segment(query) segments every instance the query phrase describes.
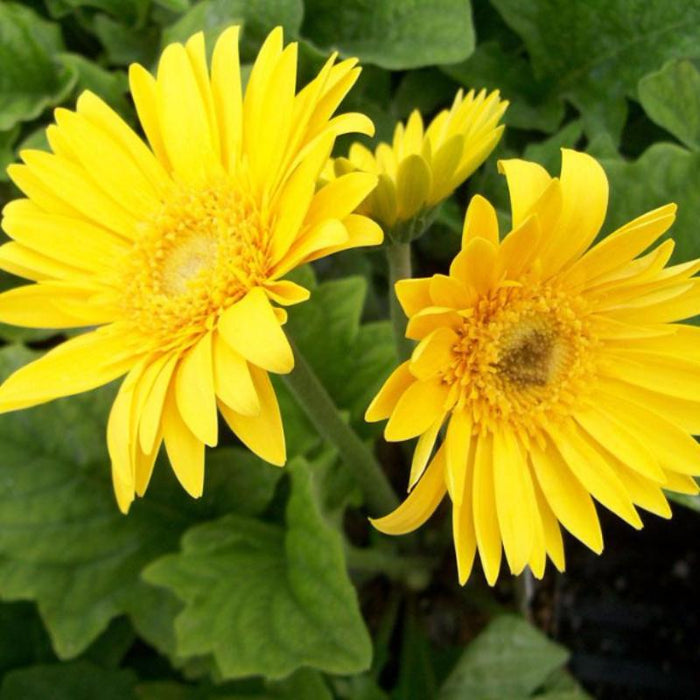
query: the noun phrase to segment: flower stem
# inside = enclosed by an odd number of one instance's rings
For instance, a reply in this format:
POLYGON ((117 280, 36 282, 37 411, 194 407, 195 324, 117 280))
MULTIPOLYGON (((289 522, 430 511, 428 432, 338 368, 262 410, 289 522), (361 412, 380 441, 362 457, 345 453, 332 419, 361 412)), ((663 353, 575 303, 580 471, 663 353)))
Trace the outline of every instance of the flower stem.
POLYGON ((349 425, 344 421, 330 396, 295 344, 291 341, 295 356, 295 368, 291 374, 283 376, 287 386, 323 438, 327 440, 337 448, 341 457, 348 466, 364 496, 368 509, 375 515, 384 515, 397 508, 398 500, 388 480, 371 451, 349 425))
POLYGON ((400 361, 404 361, 410 356, 413 349, 413 342, 405 337, 406 323, 404 313, 400 305, 394 289, 396 282, 402 279, 411 278, 412 274, 411 257, 411 248, 410 243, 395 243, 386 247, 386 252, 389 270, 389 281, 390 311, 398 357, 400 361))

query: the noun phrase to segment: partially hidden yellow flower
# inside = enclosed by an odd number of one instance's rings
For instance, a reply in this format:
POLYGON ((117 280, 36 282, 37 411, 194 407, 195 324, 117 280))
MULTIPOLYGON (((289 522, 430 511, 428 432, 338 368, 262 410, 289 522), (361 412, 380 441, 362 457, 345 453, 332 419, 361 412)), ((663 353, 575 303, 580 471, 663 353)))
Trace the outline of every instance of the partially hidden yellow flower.
POLYGON ((430 517, 447 491, 452 502, 453 532, 460 582, 468 580, 477 549, 487 580, 493 585, 499 572, 503 548, 511 571, 516 574, 529 565, 536 578, 542 577, 547 555, 561 571, 565 565, 560 524, 595 552, 603 550, 603 540, 593 498, 637 529, 643 526, 635 505, 665 518, 672 514, 662 489, 691 494, 699 492, 692 475, 700 474, 700 447, 690 435, 700 434, 700 327, 676 323, 700 313, 700 260, 666 267, 675 244, 669 239, 644 254, 674 222, 676 207, 672 203, 642 215, 593 245, 607 212, 608 182, 598 162, 584 154, 564 149, 561 177, 552 179, 541 166, 520 160, 501 161, 500 170, 507 177, 512 209, 512 230, 500 239, 495 209, 482 197, 473 197, 464 222, 462 247, 446 275, 397 282, 396 293, 409 319, 406 336, 419 341, 410 359, 392 373, 366 412, 370 422, 390 418, 385 431, 386 440, 400 441, 418 437, 409 480, 410 495, 396 511, 373 522, 383 533, 400 534, 415 530, 430 517), (442 426, 447 430, 433 457, 442 426))
POLYGON ((483 90, 477 94, 472 90, 465 97, 460 89, 450 109, 441 111, 425 129, 420 111, 413 111, 405 126, 400 121, 396 126, 392 145, 380 142, 373 153, 361 143, 353 143, 346 158, 337 158, 330 163, 324 174, 330 178, 354 171, 373 173, 380 178, 377 187, 357 211, 371 217, 381 225, 393 240, 405 242, 421 234, 427 226, 435 207, 445 199, 485 161, 500 140, 504 127, 498 124, 509 103, 500 99, 498 90, 488 94, 483 90))
POLYGON ((19 326, 55 328, 99 326, 65 342, 12 375, 0 388, 0 411, 19 409, 94 388, 126 374, 108 419, 107 438, 117 501, 123 511, 146 490, 162 440, 177 478, 191 495, 200 496, 203 487, 204 446, 217 444, 217 407, 235 434, 257 455, 276 465, 285 463, 285 442, 278 404, 267 373, 290 373, 294 364, 293 352, 282 328, 287 316, 282 307, 307 300, 309 291, 282 277, 301 264, 350 247, 380 244, 383 235, 376 223, 353 212, 375 185, 376 175, 354 173, 317 190, 317 181, 338 135, 349 132, 373 133, 372 121, 358 113, 331 117, 360 74, 355 61, 330 59, 308 86, 296 93, 297 44, 283 45, 282 30, 272 30, 260 51, 242 96, 237 27, 230 27, 218 39, 208 68, 203 33, 165 48, 155 78, 138 64, 130 67, 131 92, 150 148, 103 102, 88 91, 79 98, 75 112, 59 108, 47 134, 53 152, 23 151, 24 164, 11 166, 7 172, 26 196, 5 206, 3 227, 13 241, 0 248, 0 267, 37 282, 0 294, 0 320, 19 326))

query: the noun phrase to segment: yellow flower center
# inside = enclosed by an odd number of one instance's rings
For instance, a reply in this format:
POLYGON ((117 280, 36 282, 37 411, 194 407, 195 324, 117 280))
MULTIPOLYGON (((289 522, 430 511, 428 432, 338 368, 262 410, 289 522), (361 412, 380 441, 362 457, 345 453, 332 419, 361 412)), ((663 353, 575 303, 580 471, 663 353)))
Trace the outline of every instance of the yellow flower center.
POLYGON ((124 271, 122 304, 126 317, 143 333, 159 343, 181 342, 184 336, 195 336, 212 327, 223 310, 240 299, 248 290, 267 279, 270 265, 269 246, 269 226, 251 200, 243 194, 235 182, 225 180, 200 190, 177 188, 151 219, 143 223, 142 231, 134 244, 124 271))
POLYGON ((522 433, 537 436, 541 425, 569 414, 587 392, 595 367, 591 350, 596 341, 587 322, 584 302, 544 285, 533 289, 517 287, 501 288, 479 300, 458 331, 461 340, 453 347, 453 360, 442 379, 451 385, 452 396, 457 408, 471 410, 475 424, 480 429, 489 429, 505 423, 522 433))

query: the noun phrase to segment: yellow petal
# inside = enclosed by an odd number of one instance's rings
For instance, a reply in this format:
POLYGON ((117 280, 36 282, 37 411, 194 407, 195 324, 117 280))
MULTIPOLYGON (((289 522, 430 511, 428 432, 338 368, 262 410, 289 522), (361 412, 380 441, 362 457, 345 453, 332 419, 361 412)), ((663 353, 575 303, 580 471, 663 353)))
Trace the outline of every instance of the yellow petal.
POLYGON ((437 274, 430 279, 430 296, 432 301, 432 305, 440 307, 447 307, 459 310, 465 309, 473 305, 476 300, 476 296, 473 291, 464 284, 463 281, 454 276, 449 276, 437 274))
POLYGON ((547 501, 536 478, 532 478, 535 491, 537 506, 541 520, 543 531, 545 548, 548 555, 557 569, 562 573, 565 569, 565 560, 563 540, 558 522, 547 501))
POLYGON ((226 29, 217 40, 212 56, 211 83, 214 105, 217 117, 223 162, 228 171, 232 172, 239 158, 242 136, 242 95, 238 46, 240 26, 233 26, 226 29))
POLYGON ((218 330, 230 347, 252 363, 264 369, 277 373, 288 373, 293 369, 294 359, 291 347, 277 319, 265 293, 261 288, 254 288, 242 299, 224 312, 219 321, 218 330))
POLYGON ((605 457, 577 427, 568 425, 557 431, 550 430, 550 434, 560 453, 576 477, 595 499, 636 529, 641 529, 642 523, 627 492, 605 457))
POLYGON ((465 248, 472 239, 477 237, 484 238, 492 244, 498 247, 499 241, 499 227, 495 209, 486 199, 479 195, 475 195, 471 200, 465 217, 462 234, 462 248, 465 248))
POLYGON ((543 167, 535 163, 517 159, 511 159, 498 161, 498 171, 506 176, 510 197, 512 213, 512 225, 515 229, 531 213, 531 209, 544 192, 552 179, 543 167))
POLYGON ((430 168, 423 158, 417 154, 412 154, 402 160, 399 165, 397 173, 396 182, 397 215, 399 219, 406 220, 417 214, 425 204, 430 192, 432 176, 430 168))
POLYGON ((498 276, 504 275, 509 279, 516 279, 529 268, 538 256, 540 243, 542 239, 539 217, 535 214, 528 217, 516 228, 509 232, 502 242, 498 251, 497 270, 498 276))
POLYGON ((369 194, 377 184, 377 176, 369 173, 353 172, 336 179, 320 189, 315 195, 309 208, 306 223, 311 226, 333 218, 342 219, 353 213, 357 207, 369 194))
POLYGON ((604 170, 596 160, 587 154, 567 149, 562 149, 561 187, 562 199, 561 215, 555 234, 548 237, 548 244, 541 254, 543 266, 547 274, 552 274, 571 261, 579 257, 591 244, 600 230, 606 215, 608 199, 608 182, 604 170))
POLYGON ((130 505, 134 498, 134 466, 131 456, 131 443, 133 439, 131 428, 132 409, 134 394, 134 381, 125 380, 121 385, 111 409, 107 426, 107 444, 111 462, 113 484, 119 507, 123 513, 127 513, 130 505))
POLYGON ((494 286, 496 279, 496 264, 498 249, 495 245, 484 238, 479 237, 471 239, 453 263, 455 276, 474 288, 478 294, 485 294, 494 286))
POLYGON ((441 415, 426 432, 421 435, 418 440, 415 448, 411 464, 408 489, 412 489, 425 471, 426 466, 431 458, 437 437, 444 420, 444 415, 441 415))
POLYGON ((409 319, 406 330, 406 337, 415 340, 420 340, 437 328, 442 327, 448 327, 454 330, 460 329, 464 322, 464 317, 457 313, 454 309, 450 308, 430 306, 425 308, 418 312, 409 319))
POLYGON ((700 475, 700 445, 684 431, 661 415, 622 396, 616 396, 606 392, 601 394, 601 401, 608 411, 614 411, 629 432, 647 449, 653 452, 663 468, 691 475, 700 475))
POLYGON ((410 385, 415 382, 415 377, 411 374, 408 360, 397 367, 387 379, 367 409, 365 415, 365 420, 369 422, 374 422, 386 419, 390 416, 401 396, 410 385))
POLYGON ((458 410, 453 413, 450 419, 445 440, 446 448, 446 465, 447 483, 451 498, 455 506, 460 506, 465 493, 465 483, 472 439, 472 420, 470 414, 465 410, 458 410))
POLYGON ((252 365, 250 370, 256 393, 259 398, 261 409, 259 414, 255 416, 247 416, 237 413, 224 404, 220 402, 219 408, 227 423, 236 436, 252 451, 264 460, 278 466, 283 466, 286 461, 286 451, 283 427, 277 399, 267 373, 252 365))
POLYGON ((393 442, 406 440, 418 436, 429 428, 447 408, 445 404, 449 390, 448 386, 439 381, 417 381, 406 389, 398 401, 386 426, 384 433, 386 440, 393 442))
POLYGON ((496 581, 500 568, 502 556, 501 535, 498 521, 494 482, 494 468, 492 439, 490 435, 482 435, 475 439, 473 494, 472 504, 476 538, 481 562, 487 582, 492 586, 496 581))
POLYGON ((406 534, 415 530, 428 520, 438 506, 446 492, 444 473, 444 451, 441 447, 420 480, 401 505, 391 513, 381 518, 370 520, 374 527, 385 534, 394 535, 406 534))
POLYGON ((159 162, 167 168, 171 168, 170 162, 164 144, 158 112, 158 93, 156 80, 148 71, 138 64, 134 63, 129 66, 129 77, 130 91, 135 104, 138 116, 149 143, 159 162))
POLYGON ((591 408, 577 412, 574 417, 578 424, 601 446, 631 468, 648 478, 659 483, 663 483, 665 478, 656 457, 638 443, 635 437, 625 429, 624 420, 619 420, 613 412, 606 410, 604 404, 596 408, 591 408))
POLYGON ((65 396, 76 394, 104 385, 124 374, 135 362, 135 353, 128 347, 128 339, 109 329, 90 332, 66 341, 37 360, 21 368, 9 377, 0 388, 0 412, 24 408, 65 396))
POLYGON ((214 375, 216 395, 228 406, 237 413, 250 416, 259 415, 261 407, 247 362, 242 356, 230 348, 228 344, 217 335, 214 340, 214 375))
POLYGON ((536 506, 534 492, 526 460, 517 438, 508 431, 493 434, 493 454, 494 486, 499 526, 508 564, 513 574, 519 574, 529 561, 534 543, 534 517, 536 513, 536 506))
POLYGON ((203 184, 210 175, 217 172, 217 163, 209 120, 190 60, 184 47, 180 44, 170 44, 163 52, 159 63, 157 81, 157 113, 165 150, 175 172, 182 181, 195 185, 203 184))
POLYGON ((602 534, 595 507, 589 494, 570 470, 553 444, 549 443, 544 451, 534 444, 530 446, 530 455, 535 475, 549 506, 556 517, 569 532, 596 553, 600 553, 603 548, 602 534))
POLYGON ((442 327, 436 329, 423 339, 413 351, 410 363, 411 373, 418 379, 424 381, 436 377, 438 373, 447 369, 456 356, 452 348, 459 342, 459 336, 449 328, 442 327))
POLYGON ((149 454, 153 451, 162 431, 161 422, 164 406, 173 375, 179 360, 179 354, 173 353, 164 357, 157 375, 153 381, 153 385, 145 401, 141 412, 139 430, 139 445, 143 453, 149 454))
POLYGON ((397 297, 407 317, 409 317, 420 311, 424 308, 433 305, 430 296, 430 291, 431 278, 410 278, 396 281, 394 289, 397 297))
POLYGON ((168 457, 177 479, 190 496, 197 498, 202 495, 204 479, 204 443, 197 438, 190 430, 180 415, 172 388, 166 398, 163 410, 163 436, 168 457))
POLYGON ((463 465, 465 476, 462 486, 463 491, 460 495, 459 502, 453 502, 452 515, 453 537, 458 569, 458 578, 461 585, 465 585, 470 575, 474 562, 477 544, 472 503, 473 465, 474 457, 472 452, 472 459, 463 465))
POLYGON ((175 394, 178 412, 193 434, 202 442, 210 446, 215 446, 217 442, 217 430, 218 422, 215 397, 212 336, 210 331, 192 347, 193 348, 183 355, 180 361, 175 380, 175 394))

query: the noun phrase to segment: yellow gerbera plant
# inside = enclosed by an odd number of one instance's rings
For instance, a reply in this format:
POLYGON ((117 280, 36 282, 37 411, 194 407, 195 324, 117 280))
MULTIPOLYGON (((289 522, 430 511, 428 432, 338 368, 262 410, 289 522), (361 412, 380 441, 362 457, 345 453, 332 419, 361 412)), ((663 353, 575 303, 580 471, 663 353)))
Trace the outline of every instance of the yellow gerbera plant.
POLYGON ((477 169, 493 151, 501 137, 504 127, 499 122, 507 108, 509 102, 501 100, 498 91, 487 94, 484 89, 477 94, 472 90, 465 95, 459 90, 450 109, 442 110, 426 128, 419 110, 413 111, 405 125, 400 121, 396 125, 392 144, 379 143, 373 152, 360 143, 354 143, 349 150, 347 158, 338 158, 331 162, 324 174, 330 178, 356 171, 371 173, 378 175, 378 185, 358 209, 381 224, 390 238, 396 242, 406 242, 422 233, 427 226, 430 213, 477 169))
POLYGON ((317 190, 317 180, 339 133, 374 131, 371 122, 361 113, 331 117, 360 74, 355 61, 330 58, 315 79, 296 93, 297 44, 283 45, 282 29, 275 29, 263 44, 242 95, 237 27, 231 27, 218 39, 208 68, 202 32, 164 49, 155 78, 138 64, 130 67, 131 92, 150 148, 106 104, 88 91, 79 98, 76 111, 58 109, 47 135, 53 153, 29 150, 7 172, 27 197, 7 204, 2 226, 13 241, 0 248, 0 267, 37 282, 0 294, 0 321, 30 327, 65 328, 99 326, 62 344, 12 375, 0 388, 0 411, 14 410, 95 388, 126 374, 111 411, 107 434, 116 497, 123 512, 145 490, 162 440, 177 478, 192 496, 202 494, 205 445, 217 444, 217 407, 235 434, 261 458, 278 465, 285 463, 285 444, 278 404, 267 373, 289 373, 295 358, 282 327, 287 315, 281 307, 307 300, 309 292, 283 277, 298 265, 343 249, 382 242, 382 232, 372 220, 352 213, 377 183, 375 174, 351 173, 317 190))
POLYGON ((411 356, 388 379, 366 413, 369 421, 387 419, 385 438, 397 442, 418 437, 409 480, 410 495, 396 511, 373 522, 381 532, 401 535, 425 523, 447 492, 452 502, 453 532, 460 582, 466 582, 478 550, 487 581, 493 585, 499 572, 503 547, 511 572, 518 574, 528 565, 536 577, 542 577, 547 555, 561 571, 565 562, 559 523, 597 553, 604 546, 593 498, 634 527, 643 527, 636 506, 666 518, 672 515, 663 490, 698 493, 693 476, 700 473, 700 447, 690 435, 700 433, 700 328, 678 322, 700 313, 700 260, 667 267, 674 245, 669 239, 644 254, 673 224, 676 206, 671 203, 637 218, 593 245, 606 215, 609 185, 600 164, 586 154, 564 149, 560 178, 551 178, 541 166, 520 160, 501 161, 500 170, 507 177, 512 209, 512 231, 500 238, 495 210, 483 197, 473 197, 464 222, 462 246, 447 275, 400 281, 395 290, 408 318, 407 336, 419 341, 411 356), (433 457, 442 426, 447 429, 433 457))

